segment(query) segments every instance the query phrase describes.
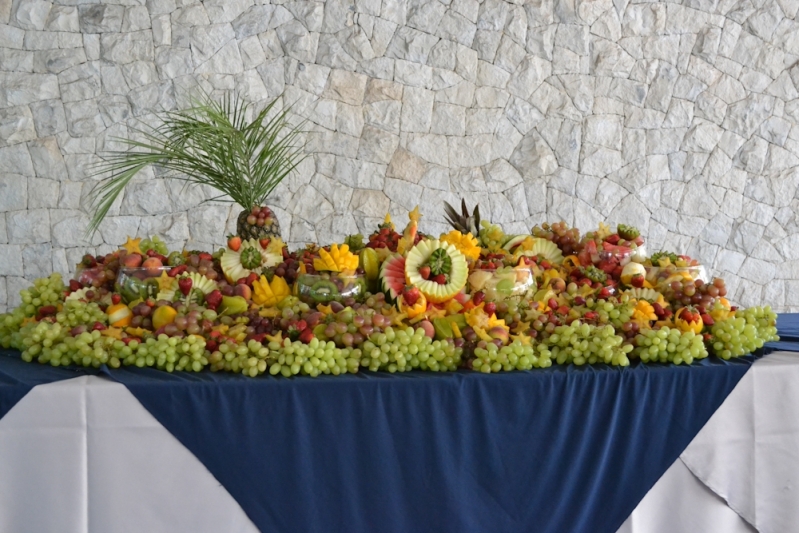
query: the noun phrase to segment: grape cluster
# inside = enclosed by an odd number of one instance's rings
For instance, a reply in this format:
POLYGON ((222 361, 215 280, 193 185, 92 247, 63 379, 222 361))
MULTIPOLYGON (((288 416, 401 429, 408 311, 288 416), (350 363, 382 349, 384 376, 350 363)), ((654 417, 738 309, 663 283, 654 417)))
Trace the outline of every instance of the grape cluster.
POLYGON ((497 251, 501 249, 502 245, 505 240, 506 236, 505 234, 499 225, 492 224, 486 220, 481 220, 481 226, 479 230, 479 239, 481 246, 491 251, 497 251))
POLYGON ((373 333, 363 345, 363 356, 360 362, 361 366, 372 371, 387 370, 392 373, 419 369, 433 371, 455 371, 461 364, 462 348, 456 348, 453 342, 449 341, 433 340, 425 334, 425 330, 421 327, 414 330, 412 327, 398 328, 387 327, 384 333, 373 333))
POLYGON ((706 358, 708 354, 702 335, 691 331, 683 332, 676 328, 663 327, 657 330, 649 329, 641 330, 635 339, 636 345, 633 354, 639 357, 644 362, 655 362, 681 364, 690 364, 695 360, 706 358))
POLYGON ((72 328, 83 325, 88 325, 98 323, 105 325, 107 324, 108 315, 102 310, 96 302, 85 303, 74 299, 65 301, 62 309, 56 315, 56 321, 61 325, 68 328, 72 328))
POLYGON ((146 255, 149 250, 151 250, 161 255, 165 256, 169 255, 169 251, 167 246, 164 242, 159 236, 155 235, 150 238, 145 238, 138 244, 142 254, 146 255))
POLYGON ((533 227, 531 231, 534 237, 544 238, 553 242, 559 247, 564 255, 570 255, 578 252, 582 249, 579 229, 568 226, 564 221, 552 223, 544 223, 540 226, 533 227))
POLYGON ((223 371, 239 373, 252 377, 262 374, 268 369, 270 350, 260 342, 255 340, 240 344, 227 340, 208 356, 211 371, 223 371))
POLYGON ((314 338, 307 344, 297 341, 292 342, 288 339, 284 339, 282 345, 276 342, 269 342, 269 348, 272 352, 272 362, 269 367, 269 374, 274 375, 280 374, 285 377, 299 374, 314 377, 324 374, 339 375, 345 373, 357 373, 359 369, 359 362, 361 355, 361 349, 337 348, 332 341, 324 342, 314 338))
POLYGON ((631 344, 624 343, 624 339, 616 333, 612 325, 596 326, 582 322, 578 320, 566 325, 557 326, 548 337, 540 341, 550 353, 550 357, 559 364, 568 364, 572 363, 576 365, 603 363, 618 366, 629 366, 628 354, 634 349, 631 344))
POLYGON ((767 342, 779 340, 776 328, 776 314, 768 307, 753 307, 737 311, 735 316, 716 322, 711 329, 712 340, 711 344, 715 354, 724 359, 746 355, 760 348, 767 342))
POLYGON ((710 309, 718 298, 724 298, 727 294, 727 289, 724 280, 720 278, 714 278, 712 283, 705 283, 701 280, 691 280, 673 281, 664 288, 664 295, 667 300, 685 306, 689 305, 700 306, 706 309, 710 309))
POLYGON ((499 347, 493 343, 487 343, 483 346, 476 347, 474 351, 475 358, 471 363, 472 369, 485 373, 518 370, 529 370, 533 368, 546 368, 552 365, 551 352, 545 344, 526 345, 517 340, 510 344, 499 347))
POLYGON ((177 337, 172 337, 162 334, 157 337, 150 337, 143 341, 131 340, 127 345, 120 341, 114 341, 113 346, 118 349, 118 356, 124 365, 129 366, 134 365, 140 368, 145 367, 156 367, 167 372, 178 371, 188 371, 199 372, 209 364, 205 351, 206 341, 201 335, 189 335, 185 338, 177 337))
POLYGON ((38 278, 30 288, 21 290, 20 294, 22 302, 21 308, 25 315, 30 317, 35 316, 42 307, 54 306, 63 300, 63 295, 66 288, 59 273, 53 273, 48 278, 38 278))

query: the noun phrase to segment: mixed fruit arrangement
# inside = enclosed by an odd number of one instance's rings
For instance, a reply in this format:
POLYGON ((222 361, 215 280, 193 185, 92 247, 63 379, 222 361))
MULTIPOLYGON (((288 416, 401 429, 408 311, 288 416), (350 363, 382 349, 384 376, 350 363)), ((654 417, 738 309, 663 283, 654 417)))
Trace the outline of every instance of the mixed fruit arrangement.
POLYGON ((462 204, 460 212, 447 204, 445 213, 453 228, 437 238, 420 233, 418 208, 410 213, 408 226, 398 233, 388 215, 371 236, 351 235, 344 242, 289 251, 280 238, 270 212, 259 206, 243 214, 239 235, 229 237, 227 246, 212 254, 200 251, 170 251, 158 237, 129 240, 112 254, 82 259, 74 279, 65 284, 58 273, 39 280, 21 293, 22 305, 0 318, 0 346, 21 350, 23 360, 54 365, 155 367, 167 371, 228 371, 253 376, 265 373, 284 376, 353 373, 360 369, 398 371, 453 371, 461 368, 490 372, 544 368, 556 364, 628 366, 632 361, 688 364, 711 355, 726 359, 751 353, 776 337, 776 315, 768 306, 739 309, 729 303, 723 279, 708 279, 704 267, 691 258, 666 251, 647 256, 644 239, 636 228, 621 224, 614 230, 605 224, 584 235, 562 222, 535 226, 528 235, 510 235, 462 204))

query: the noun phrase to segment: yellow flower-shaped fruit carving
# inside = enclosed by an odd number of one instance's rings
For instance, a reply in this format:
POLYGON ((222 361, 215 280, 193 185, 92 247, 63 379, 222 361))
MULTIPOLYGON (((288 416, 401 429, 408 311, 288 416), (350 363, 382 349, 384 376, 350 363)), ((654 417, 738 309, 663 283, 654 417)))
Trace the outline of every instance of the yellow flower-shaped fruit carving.
POLYGON ((479 258, 481 250, 478 239, 474 237, 471 233, 464 234, 456 230, 452 230, 448 234, 441 234, 440 241, 451 244, 463 254, 468 259, 476 260, 479 258))
POLYGON ((252 299, 256 304, 269 307, 273 307, 277 305, 291 293, 290 289, 285 279, 279 276, 274 276, 271 285, 265 276, 261 276, 259 280, 257 280, 253 283, 254 293, 252 299))
POLYGON ((649 326, 649 322, 653 320, 657 320, 657 316, 652 305, 648 302, 644 300, 639 300, 636 304, 633 313, 632 320, 638 323, 642 326, 649 326))
POLYGON ((323 249, 319 250, 319 258, 314 259, 314 268, 318 271, 331 271, 340 272, 348 270, 357 270, 359 263, 359 257, 349 251, 349 246, 345 244, 340 245, 333 244, 329 252, 323 249))
POLYGON ((691 308, 683 307, 676 312, 674 318, 674 322, 677 328, 684 332, 691 331, 698 334, 702 331, 704 324, 700 314, 695 309, 691 308))

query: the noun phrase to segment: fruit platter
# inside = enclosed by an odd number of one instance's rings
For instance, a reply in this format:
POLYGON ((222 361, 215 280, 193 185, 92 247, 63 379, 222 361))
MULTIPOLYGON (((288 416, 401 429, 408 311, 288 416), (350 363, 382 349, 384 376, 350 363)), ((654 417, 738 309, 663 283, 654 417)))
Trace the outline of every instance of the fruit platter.
POLYGON ((562 222, 537 224, 527 235, 506 234, 499 225, 480 219, 478 208, 470 213, 464 202, 460 210, 444 206, 452 231, 436 236, 422 233, 419 209, 412 210, 406 228, 396 228, 388 215, 370 236, 348 235, 342 242, 288 250, 269 208, 257 205, 241 218, 241 230, 218 251, 169 250, 159 237, 129 238, 118 250, 103 256, 86 255, 66 282, 57 272, 21 292, 21 305, 0 317, 0 346, 19 350, 24 361, 60 366, 152 367, 166 371, 233 372, 251 376, 337 375, 362 371, 453 371, 461 369, 488 373, 572 365, 600 364, 624 367, 634 362, 688 364, 710 356, 726 359, 750 354, 776 338, 776 314, 768 307, 737 308, 729 300, 724 280, 708 277, 707 270, 693 258, 666 250, 646 255, 644 237, 633 227, 621 224, 616 229, 603 224, 584 234, 562 222))

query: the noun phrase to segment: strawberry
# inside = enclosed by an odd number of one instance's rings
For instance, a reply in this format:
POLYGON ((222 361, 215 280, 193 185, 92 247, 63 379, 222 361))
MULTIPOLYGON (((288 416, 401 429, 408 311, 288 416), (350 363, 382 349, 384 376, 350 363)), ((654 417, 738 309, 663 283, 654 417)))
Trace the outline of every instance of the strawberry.
POLYGON ((584 314, 584 318, 587 320, 595 320, 597 317, 597 313, 593 311, 589 311, 584 314))
POLYGON ((445 274, 438 274, 432 278, 432 281, 441 285, 443 285, 447 283, 445 274))
POLYGON ((406 286, 402 293, 402 297, 405 304, 412 307, 416 304, 420 297, 421 293, 417 287, 406 286))
POLYGON ((216 309, 222 301, 222 293, 218 290, 213 290, 205 296, 206 305, 209 309, 216 310, 216 309))
POLYGON ((472 295, 472 301, 475 306, 479 306, 484 300, 485 298, 485 293, 482 291, 478 291, 472 295))
POLYGON ((307 328, 303 330, 302 330, 298 338, 300 341, 306 344, 310 343, 314 336, 313 330, 311 328, 307 328))
POLYGON ((247 276, 246 280, 246 284, 252 286, 255 281, 259 280, 259 275, 253 272, 252 272, 247 276))
POLYGON ((606 299, 610 297, 611 293, 608 287, 602 287, 602 288, 597 295, 598 299, 606 299))
POLYGON ((431 274, 431 267, 426 265, 419 268, 419 273, 424 280, 428 280, 429 279, 431 274))
POLYGON ((707 326, 711 326, 715 323, 712 317, 708 314, 702 314, 701 316, 703 323, 707 326))
POLYGON ((235 236, 230 236, 227 243, 229 248, 234 251, 239 251, 241 247, 242 241, 241 237, 235 236))
POLYGON ((173 278, 187 271, 188 266, 184 264, 185 265, 180 265, 173 268, 168 272, 168 276, 173 278))
POLYGON ((69 288, 70 292, 74 292, 83 288, 83 284, 76 280, 70 280, 69 283, 69 288))
POLYGON ((179 279, 178 283, 180 291, 184 296, 188 296, 192 288, 193 282, 191 278, 187 277, 184 277, 179 279))
POLYGON ((213 256, 210 254, 206 252, 202 252, 198 254, 199 259, 202 260, 212 261, 213 260, 213 256))
POLYGON ((262 248, 267 248, 267 247, 271 241, 272 240, 268 238, 264 238, 259 240, 259 243, 262 248))
POLYGON ((632 277, 632 278, 630 282, 631 285, 636 288, 642 288, 644 285, 645 277, 641 274, 637 274, 632 277))

